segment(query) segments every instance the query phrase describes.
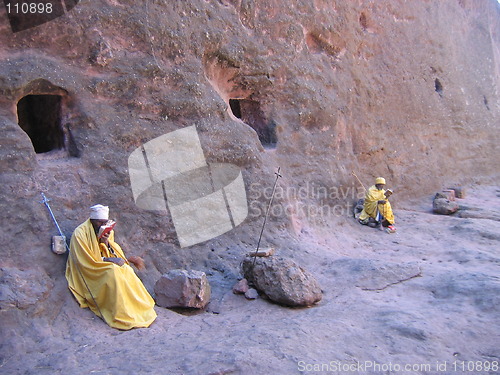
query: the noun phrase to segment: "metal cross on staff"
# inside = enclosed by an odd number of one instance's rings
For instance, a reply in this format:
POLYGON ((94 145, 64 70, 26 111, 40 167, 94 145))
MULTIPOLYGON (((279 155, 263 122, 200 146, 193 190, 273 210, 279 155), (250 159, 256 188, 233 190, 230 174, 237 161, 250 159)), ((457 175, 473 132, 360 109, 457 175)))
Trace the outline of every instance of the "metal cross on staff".
POLYGON ((266 222, 268 217, 269 213, 275 193, 275 192, 277 185, 278 179, 283 176, 280 173, 280 168, 279 166, 277 172, 275 172, 276 178, 273 188, 272 195, 269 202, 266 212, 263 224, 261 230, 257 246, 256 251, 254 255, 254 260, 252 266, 253 267, 254 267, 259 249, 261 240, 266 222))

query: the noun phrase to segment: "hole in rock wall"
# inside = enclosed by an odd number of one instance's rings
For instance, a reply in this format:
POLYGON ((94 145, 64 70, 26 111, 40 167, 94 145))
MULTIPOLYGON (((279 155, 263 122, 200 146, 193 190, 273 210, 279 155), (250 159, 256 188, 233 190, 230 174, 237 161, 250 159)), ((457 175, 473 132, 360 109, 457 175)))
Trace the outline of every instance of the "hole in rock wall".
POLYGON ((368 23, 366 15, 362 12, 360 15, 359 20, 359 22, 363 30, 366 31, 368 27, 368 23))
POLYGON ((434 84, 435 82, 435 90, 441 97, 443 93, 443 87, 440 81, 436 77, 434 84))
POLYGON ((487 98, 485 98, 487 97, 483 95, 483 102, 485 106, 487 109, 487 110, 491 110, 490 109, 487 98))
POLYGON ((204 61, 205 73, 208 81, 228 106, 228 112, 255 130, 262 145, 267 148, 272 148, 276 147, 277 139, 275 128, 275 124, 262 109, 259 101, 255 100, 259 95, 256 91, 261 88, 259 85, 250 85, 248 81, 255 81, 255 75, 250 79, 243 74, 240 69, 239 64, 235 59, 229 57, 224 53, 219 52, 205 56, 204 61), (247 99, 251 97, 254 99, 247 99))
POLYGON ((263 147, 276 147, 277 140, 275 128, 275 125, 272 121, 270 122, 266 119, 264 114, 260 107, 260 102, 248 99, 229 99, 230 108, 234 116, 240 119, 255 130, 263 147))
POLYGON ((240 119, 242 118, 240 100, 236 99, 230 99, 229 102, 230 108, 234 116, 240 119))
POLYGON ((20 127, 27 133, 31 140, 36 153, 43 153, 55 150, 64 149, 64 132, 61 123, 61 105, 62 97, 59 95, 28 95, 19 100, 17 105, 18 119, 20 127))

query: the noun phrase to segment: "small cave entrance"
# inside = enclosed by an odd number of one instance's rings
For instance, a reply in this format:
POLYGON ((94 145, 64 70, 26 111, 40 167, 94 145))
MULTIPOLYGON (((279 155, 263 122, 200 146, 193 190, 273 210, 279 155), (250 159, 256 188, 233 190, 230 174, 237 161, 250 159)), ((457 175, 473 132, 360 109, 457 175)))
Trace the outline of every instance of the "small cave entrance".
POLYGON ((268 121, 260 107, 260 103, 258 101, 247 99, 229 99, 229 104, 231 111, 234 116, 253 128, 256 132, 262 145, 268 148, 276 148, 277 139, 274 122, 268 121))
POLYGON ((37 154, 65 148, 63 128, 61 124, 61 107, 62 97, 59 95, 28 95, 19 100, 17 106, 18 120, 21 128, 27 133, 31 140, 37 154))

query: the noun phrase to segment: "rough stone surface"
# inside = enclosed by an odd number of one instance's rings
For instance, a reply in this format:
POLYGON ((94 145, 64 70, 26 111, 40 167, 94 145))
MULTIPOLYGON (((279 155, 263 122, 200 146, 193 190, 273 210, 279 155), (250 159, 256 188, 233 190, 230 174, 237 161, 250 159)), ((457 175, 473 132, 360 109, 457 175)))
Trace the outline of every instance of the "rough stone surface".
POLYGON ((202 309, 209 303, 211 294, 211 288, 204 272, 191 270, 192 271, 180 270, 171 270, 162 276, 156 283, 154 288, 155 294, 155 299, 158 306, 165 307, 176 307, 195 308, 202 309))
POLYGON ((346 287, 353 285, 367 291, 372 291, 383 290, 387 288, 412 279, 421 276, 421 269, 418 263, 411 263, 399 264, 391 262, 382 262, 371 259, 362 259, 344 258, 336 261, 330 271, 335 275, 338 283, 346 287))
POLYGON ((53 282, 45 273, 38 269, 28 269, 24 270, 11 267, 2 267, 0 270, 0 310, 7 310, 13 308, 24 310, 37 306, 42 307, 49 294, 54 287, 53 282))
POLYGON ((1 370, 7 373, 108 373, 119 346, 121 357, 138 359, 116 365, 117 371, 161 373, 297 373, 297 360, 315 363, 324 358, 347 362, 356 360, 401 363, 432 363, 458 360, 489 361, 499 359, 498 338, 490 330, 500 325, 498 308, 480 309, 468 293, 484 286, 493 292, 498 275, 499 172, 500 64, 500 9, 496 0, 396 1, 392 0, 326 1, 280 0, 160 1, 103 0, 79 2, 70 12, 45 24, 16 33, 10 31, 4 7, 0 12, 0 207, 2 211, 0 266, 11 276, 2 278, 3 303, 0 310, 1 370), (148 331, 114 332, 86 309, 80 309, 68 291, 64 273, 66 257, 50 252, 50 236, 58 234, 39 195, 45 191, 64 234, 69 238, 75 227, 88 218, 88 207, 96 203, 107 204, 117 222, 116 237, 126 254, 144 257, 147 269, 137 272, 150 292, 161 275, 174 268, 205 270, 216 298, 218 315, 202 314, 186 317, 158 307, 159 318, 148 331), (250 214, 243 224, 220 237, 181 251, 168 211, 145 211, 134 204, 126 162, 131 152, 157 136, 194 124, 208 162, 228 162, 241 168, 247 189, 250 214), (275 247, 313 271, 325 290, 323 301, 313 309, 289 310, 258 300, 250 304, 232 293, 242 257, 256 245, 278 165, 282 174, 261 244, 275 247), (336 268, 338 279, 329 271, 342 256, 405 264, 420 261, 423 276, 374 292, 341 281, 349 277, 336 268), (354 170, 366 187, 380 174, 396 192, 392 197, 399 232, 392 236, 349 222, 353 204, 364 192, 352 174, 354 170), (24 112, 21 100, 29 95, 60 96, 60 111, 50 110, 47 117, 59 117, 65 148, 37 154, 34 143, 18 123, 24 112), (428 215, 432 193, 450 185, 467 187, 467 196, 455 216, 428 215), (242 335, 258 346, 259 360, 255 355, 255 346, 241 347, 242 335), (449 284, 456 290, 451 298, 438 298, 449 284), (467 286, 451 276, 476 274, 466 278, 467 286), (230 109, 239 100, 241 119, 230 109), (271 317, 264 327, 261 316, 271 317), (191 350, 195 340, 200 350, 191 350))
POLYGON ((459 205, 456 201, 451 201, 445 198, 435 198, 433 201, 433 212, 438 214, 447 215, 453 214, 459 210, 459 205))
POLYGON ((281 257, 273 257, 269 258, 257 258, 254 266, 253 259, 244 259, 242 266, 242 271, 248 281, 255 286, 256 289, 262 292, 271 300, 279 304, 290 306, 310 306, 320 301, 322 297, 322 291, 320 286, 314 276, 296 263, 293 260, 281 257))

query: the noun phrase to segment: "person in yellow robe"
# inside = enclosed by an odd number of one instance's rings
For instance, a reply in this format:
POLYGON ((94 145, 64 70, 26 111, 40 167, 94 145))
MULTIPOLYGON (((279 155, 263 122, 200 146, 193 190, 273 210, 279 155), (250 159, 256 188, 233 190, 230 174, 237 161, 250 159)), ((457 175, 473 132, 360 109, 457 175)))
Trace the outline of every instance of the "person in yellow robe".
POLYGON ((131 257, 127 260, 121 248, 114 240, 114 232, 112 231, 98 240, 97 235, 99 228, 108 221, 109 207, 100 205, 96 205, 91 208, 90 218, 76 228, 71 238, 69 254, 66 267, 66 278, 68 282, 69 288, 82 308, 88 307, 111 327, 123 330, 127 330, 138 327, 149 327, 156 318, 156 313, 154 309, 154 301, 130 265, 129 261, 139 267, 144 264, 140 257, 131 257))
POLYGON ((390 231, 395 231, 395 220, 390 202, 387 200, 392 193, 392 191, 384 189, 386 182, 384 178, 378 177, 375 182, 375 185, 372 186, 366 191, 363 209, 359 217, 359 222, 365 225, 373 223, 374 226, 380 226, 380 223, 390 231))

